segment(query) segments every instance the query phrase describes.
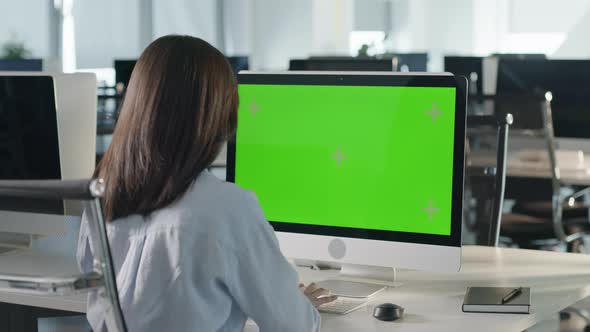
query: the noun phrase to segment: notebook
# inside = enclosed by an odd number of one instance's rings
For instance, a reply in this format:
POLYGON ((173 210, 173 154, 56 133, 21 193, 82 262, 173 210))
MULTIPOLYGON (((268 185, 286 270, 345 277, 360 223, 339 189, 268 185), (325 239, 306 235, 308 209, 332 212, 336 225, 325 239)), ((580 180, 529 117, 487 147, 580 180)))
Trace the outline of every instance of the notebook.
POLYGON ((463 312, 496 313, 511 313, 526 314, 530 313, 531 297, 531 292, 529 287, 469 287, 466 292, 462 308, 463 312), (521 291, 516 291, 517 288, 521 291))

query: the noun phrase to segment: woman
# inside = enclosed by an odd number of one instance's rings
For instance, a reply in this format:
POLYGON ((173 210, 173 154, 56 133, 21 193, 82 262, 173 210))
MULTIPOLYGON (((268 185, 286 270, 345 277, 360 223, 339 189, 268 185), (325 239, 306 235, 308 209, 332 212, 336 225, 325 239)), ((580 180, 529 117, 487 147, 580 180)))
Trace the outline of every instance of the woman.
MULTIPOLYGON (((267 223, 254 195, 216 178, 206 170, 216 157, 223 143, 235 131, 238 101, 236 80, 228 63, 220 52, 203 40, 186 36, 166 36, 156 40, 143 52, 134 69, 111 144, 95 172, 95 176, 104 178, 107 188, 103 204, 116 271, 121 304, 130 331, 241 331, 248 317, 252 318, 263 331, 318 331, 321 320, 315 306, 335 300, 326 291, 310 285, 301 292, 298 286, 297 274, 281 254, 271 226, 267 223)), ((78 258, 83 272, 92 269, 91 234, 83 221, 79 241, 78 258)), ((88 320, 95 331, 105 331, 104 308, 97 302, 97 293, 88 297, 88 320)))

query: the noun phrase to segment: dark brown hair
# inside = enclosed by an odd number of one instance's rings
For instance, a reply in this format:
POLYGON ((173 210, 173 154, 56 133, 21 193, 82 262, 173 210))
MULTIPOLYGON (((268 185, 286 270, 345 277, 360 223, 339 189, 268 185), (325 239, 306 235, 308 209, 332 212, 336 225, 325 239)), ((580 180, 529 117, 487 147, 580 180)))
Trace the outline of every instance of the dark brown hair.
POLYGON ((206 42, 195 37, 170 35, 157 39, 146 48, 135 65, 126 93, 117 125, 110 145, 94 174, 106 181, 106 191, 103 200, 103 209, 106 220, 111 221, 136 213, 146 215, 171 203, 185 193, 198 175, 214 161, 223 143, 236 129, 238 97, 236 79, 229 64, 222 53, 206 42))

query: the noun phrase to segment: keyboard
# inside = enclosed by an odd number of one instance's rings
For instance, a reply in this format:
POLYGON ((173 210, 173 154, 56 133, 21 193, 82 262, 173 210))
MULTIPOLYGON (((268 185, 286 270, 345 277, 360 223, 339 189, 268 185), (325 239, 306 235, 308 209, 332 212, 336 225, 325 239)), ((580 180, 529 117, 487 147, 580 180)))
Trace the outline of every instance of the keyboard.
POLYGON ((338 299, 332 302, 319 306, 318 309, 320 312, 338 314, 346 314, 361 308, 367 304, 368 300, 365 298, 338 297, 338 299))

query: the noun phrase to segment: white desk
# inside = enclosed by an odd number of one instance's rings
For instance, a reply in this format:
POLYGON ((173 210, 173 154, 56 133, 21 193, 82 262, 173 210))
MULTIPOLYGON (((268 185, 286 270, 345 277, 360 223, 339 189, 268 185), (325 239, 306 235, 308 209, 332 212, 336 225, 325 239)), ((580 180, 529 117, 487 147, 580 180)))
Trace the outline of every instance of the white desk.
MULTIPOLYGON (((403 285, 399 288, 391 289, 375 297, 367 309, 362 309, 344 316, 323 315, 324 331, 479 331, 522 331, 557 314, 561 310, 590 295, 590 256, 585 255, 512 249, 468 246, 463 249, 463 270, 457 274, 444 274, 409 271, 400 271, 399 278, 403 285), (532 286, 532 315, 496 314, 465 314, 460 309, 465 291, 468 286, 516 286, 514 285, 532 286), (405 317, 400 321, 394 322, 381 322, 371 317, 371 305, 379 304, 385 302, 391 302, 406 307, 405 317)), ((305 280, 321 279, 327 277, 327 272, 301 271, 305 280)))
MULTIPOLYGON (((370 307, 343 316, 335 315, 323 315, 323 331, 476 331, 480 332, 493 331, 522 331, 545 319, 554 317, 560 310, 590 295, 590 256, 585 255, 524 250, 466 246, 463 251, 463 267, 461 272, 456 274, 444 274, 409 271, 400 271, 398 275, 403 284, 400 288, 391 289, 373 298, 371 304, 391 302, 404 306, 406 310, 405 318, 396 322, 381 322, 371 317, 370 307), (466 314, 461 311, 462 299, 467 286, 512 286, 516 285, 531 286, 533 294, 532 315, 491 314, 466 314)), ((76 269, 72 259, 54 258, 45 258, 25 253, 0 255, 0 272, 25 273, 35 273, 35 271, 48 271, 52 273, 60 273, 72 271, 76 269)), ((5 302, 83 312, 85 308, 85 297, 61 298, 49 298, 18 295, 0 291, 0 302, 5 302)), ((335 271, 313 271, 306 269, 299 269, 303 281, 319 280, 330 277, 335 271)), ((247 326, 247 330, 257 330, 251 326, 247 326)))
MULTIPOLYGON (((79 273, 76 263, 74 258, 47 256, 42 256, 38 253, 34 253, 27 251, 20 251, 16 252, 11 252, 0 255, 0 273, 12 274, 35 275, 60 275, 75 274, 79 273)), ((14 292, 0 291, 0 302, 53 309, 67 311, 84 313, 86 310, 86 295, 84 294, 74 296, 62 297, 40 296, 19 294, 14 292)))

